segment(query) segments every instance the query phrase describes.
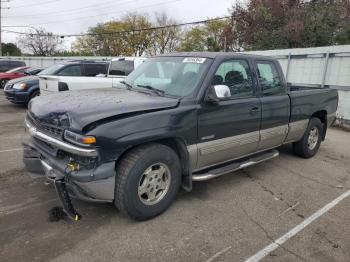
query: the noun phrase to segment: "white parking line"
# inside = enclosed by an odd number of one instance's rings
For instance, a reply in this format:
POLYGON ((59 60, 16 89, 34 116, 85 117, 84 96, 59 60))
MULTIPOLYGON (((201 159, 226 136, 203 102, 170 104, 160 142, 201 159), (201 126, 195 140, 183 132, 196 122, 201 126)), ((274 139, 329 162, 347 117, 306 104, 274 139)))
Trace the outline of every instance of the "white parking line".
POLYGON ((228 247, 227 247, 224 249, 218 252, 207 260, 205 261, 208 262, 212 262, 217 258, 226 252, 230 249, 231 249, 231 246, 230 246, 228 247))
POLYGON ((24 149, 22 148, 14 148, 12 149, 4 150, 0 151, 0 153, 12 152, 17 151, 21 151, 24 149))
POLYGON ((313 214, 311 216, 307 218, 301 223, 292 229, 284 235, 276 240, 272 243, 261 250, 254 255, 247 259, 245 262, 255 262, 259 261, 269 254, 271 252, 276 249, 298 233, 321 216, 327 212, 335 206, 341 201, 350 196, 350 190, 341 195, 313 214))

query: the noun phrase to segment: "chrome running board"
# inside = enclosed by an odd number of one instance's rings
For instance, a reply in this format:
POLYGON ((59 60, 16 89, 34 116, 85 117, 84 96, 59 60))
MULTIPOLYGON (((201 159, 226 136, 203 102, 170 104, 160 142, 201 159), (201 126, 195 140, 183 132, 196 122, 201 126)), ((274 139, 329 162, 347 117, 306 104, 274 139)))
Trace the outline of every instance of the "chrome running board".
POLYGON ((195 181, 204 181, 212 179, 232 172, 255 165, 256 164, 272 159, 278 156, 279 156, 279 152, 276 150, 272 150, 254 156, 249 158, 246 158, 242 160, 238 160, 232 163, 216 168, 208 170, 204 173, 194 173, 192 176, 192 180, 195 181))

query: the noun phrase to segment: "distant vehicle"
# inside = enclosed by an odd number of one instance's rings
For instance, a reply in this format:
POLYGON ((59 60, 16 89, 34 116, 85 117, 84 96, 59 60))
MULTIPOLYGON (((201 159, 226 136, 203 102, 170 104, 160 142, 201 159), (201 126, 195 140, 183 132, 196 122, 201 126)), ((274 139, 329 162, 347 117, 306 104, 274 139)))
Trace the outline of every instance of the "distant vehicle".
POLYGON ((53 182, 64 209, 71 218, 78 220, 79 216, 71 202, 70 197, 76 197, 84 200, 114 203, 120 212, 138 220, 145 220, 156 216, 166 210, 174 199, 180 186, 189 192, 192 188, 192 182, 209 180, 277 157, 279 153, 276 148, 292 142, 295 154, 304 158, 311 158, 318 152, 321 142, 325 140, 327 129, 334 121, 338 103, 338 91, 330 88, 311 88, 307 86, 293 86, 286 83, 280 64, 273 58, 233 53, 190 52, 162 55, 150 58, 134 71, 116 88, 74 91, 36 98, 29 105, 25 123, 29 135, 24 143, 23 157, 26 168, 30 174, 44 177, 53 182))
POLYGON ((101 64, 96 62, 88 63, 83 61, 81 62, 71 62, 64 64, 55 65, 43 71, 40 75, 40 84, 41 95, 45 95, 62 91, 89 89, 114 87, 136 68, 147 59, 143 57, 120 57, 118 58, 114 58, 106 64, 105 70, 102 70, 101 64), (101 65, 101 69, 97 67, 101 65))
POLYGON ((26 66, 25 62, 21 61, 13 60, 4 59, 0 59, 0 72, 5 72, 14 68, 25 66, 26 66))
POLYGON ((15 104, 19 104, 26 105, 28 104, 30 100, 39 95, 40 95, 39 82, 39 77, 35 75, 34 76, 30 76, 18 78, 13 80, 11 80, 5 85, 4 90, 5 95, 7 99, 11 102, 15 104))
POLYGON ((31 75, 35 75, 42 71, 42 69, 37 68, 33 68, 25 66, 21 67, 18 67, 7 71, 3 73, 0 73, 0 87, 3 88, 9 80, 15 79, 18 78, 25 76, 31 75))

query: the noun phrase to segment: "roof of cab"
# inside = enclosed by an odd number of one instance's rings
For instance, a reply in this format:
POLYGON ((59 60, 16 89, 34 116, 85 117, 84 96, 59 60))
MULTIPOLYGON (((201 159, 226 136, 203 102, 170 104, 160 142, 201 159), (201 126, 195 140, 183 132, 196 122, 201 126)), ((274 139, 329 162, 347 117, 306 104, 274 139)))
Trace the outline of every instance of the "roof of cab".
POLYGON ((263 59, 261 58, 268 59, 272 59, 271 57, 258 55, 247 54, 235 52, 178 52, 174 53, 162 54, 155 56, 158 57, 195 57, 210 58, 214 59, 219 57, 223 58, 228 57, 226 58, 235 57, 245 57, 258 58, 263 59))

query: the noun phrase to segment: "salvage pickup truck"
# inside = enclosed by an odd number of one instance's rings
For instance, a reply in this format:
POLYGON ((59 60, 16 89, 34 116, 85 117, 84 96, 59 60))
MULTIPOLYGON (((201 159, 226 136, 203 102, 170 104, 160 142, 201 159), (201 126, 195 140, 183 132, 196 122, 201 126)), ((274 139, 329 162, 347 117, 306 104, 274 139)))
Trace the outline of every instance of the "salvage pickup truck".
POLYGON ((296 154, 304 158, 314 157, 325 137, 327 129, 334 121, 338 100, 337 91, 327 88, 318 89, 299 86, 288 86, 278 62, 273 58, 230 53, 199 52, 169 54, 150 58, 134 71, 117 88, 62 92, 48 97, 38 97, 31 102, 25 121, 28 137, 24 144, 24 164, 31 175, 45 176, 54 183, 64 209, 72 217, 78 220, 78 215, 71 202, 71 197, 98 202, 113 202, 120 211, 137 220, 144 220, 157 216, 168 208, 175 198, 180 186, 190 192, 193 181, 205 181, 279 156, 276 148, 292 142, 296 154))

